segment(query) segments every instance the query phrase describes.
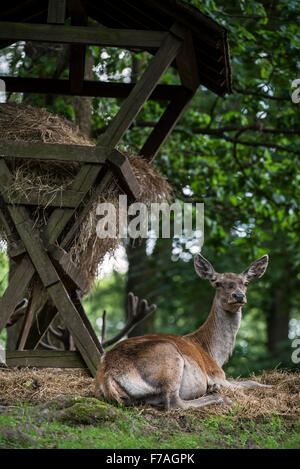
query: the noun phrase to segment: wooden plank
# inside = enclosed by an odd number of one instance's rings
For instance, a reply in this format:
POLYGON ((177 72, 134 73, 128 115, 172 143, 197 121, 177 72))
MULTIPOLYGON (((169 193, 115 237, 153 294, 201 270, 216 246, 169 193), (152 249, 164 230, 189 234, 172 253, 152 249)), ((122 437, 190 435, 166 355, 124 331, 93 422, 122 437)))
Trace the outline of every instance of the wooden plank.
POLYGON ((58 192, 52 194, 47 191, 40 190, 36 193, 32 191, 28 193, 22 192, 7 193, 3 193, 3 197, 6 202, 10 204, 23 205, 31 205, 47 207, 47 206, 58 207, 76 208, 78 206, 84 195, 84 193, 82 192, 67 190, 62 190, 58 192))
POLYGON ((59 277, 48 256, 43 246, 37 230, 33 228, 29 213, 24 206, 14 206, 10 205, 8 209, 23 243, 45 287, 52 285, 60 281, 59 277))
MULTIPOLYGON (((74 213, 74 209, 58 209, 60 208, 54 210, 48 221, 46 228, 42 234, 42 238, 46 246, 52 245, 55 243, 74 213)), ((72 185, 72 190, 79 191, 85 194, 87 193, 94 183, 102 169, 101 165, 84 165, 79 172, 74 181, 72 185)))
POLYGON ((35 314, 39 304, 40 304, 40 300, 41 284, 39 283, 34 283, 34 284, 31 296, 22 327, 17 343, 17 350, 23 350, 25 343, 27 339, 30 328, 35 314))
MULTIPOLYGON (((5 80, 6 88, 7 92, 21 92, 42 94, 43 93, 61 95, 73 95, 70 86, 69 80, 57 79, 29 78, 0 76, 0 79, 5 80)), ((103 82, 84 80, 81 89, 76 91, 77 96, 116 98, 126 99, 134 87, 136 83, 125 83, 103 82)), ((148 99, 151 100, 170 100, 176 97, 181 91, 181 86, 177 85, 171 85, 159 84, 152 92, 148 99)))
POLYGON ((153 160, 155 156, 172 131, 174 127, 184 112, 187 106, 192 98, 194 94, 193 92, 183 87, 181 97, 174 100, 170 103, 164 113, 151 133, 145 143, 139 154, 149 161, 153 160))
POLYGON ((70 45, 70 60, 69 73, 70 89, 71 93, 75 95, 81 92, 83 85, 85 70, 85 61, 86 49, 84 45, 70 45))
POLYGON ((84 220, 89 213, 101 193, 105 188, 107 184, 111 181, 113 175, 112 171, 108 170, 104 173, 99 183, 95 188, 91 197, 84 205, 80 213, 76 218, 70 229, 63 239, 60 243, 61 248, 65 248, 69 246, 73 240, 80 225, 84 220))
MULTIPOLYGON (((70 45, 70 57, 69 76, 70 86, 71 92, 75 94, 81 91, 83 85, 85 70, 86 46, 81 44, 79 45, 70 45)), ((68 4, 68 8, 71 18, 71 26, 87 26, 88 19, 84 8, 82 4, 81 0, 71 0, 68 4)))
POLYGON ((54 319, 58 314, 57 309, 48 299, 48 294, 43 294, 42 302, 44 303, 42 306, 40 311, 38 311, 34 318, 25 344, 23 349, 33 350, 38 347, 40 342, 43 338, 54 319))
POLYGON ((101 356, 99 350, 87 329, 81 317, 70 298, 57 273, 49 257, 44 248, 37 231, 33 227, 27 211, 24 206, 9 206, 9 210, 18 232, 35 267, 44 286, 46 287, 51 299, 64 320, 70 332, 74 339, 76 345, 83 357, 92 374, 95 375, 101 356))
POLYGON ((134 199, 134 200, 138 198, 141 192, 141 189, 133 172, 129 162, 125 155, 124 155, 116 149, 109 155, 108 160, 112 166, 113 170, 117 176, 121 187, 123 187, 126 193, 134 199))
POLYGON ((192 35, 190 31, 186 31, 185 38, 182 47, 179 53, 176 58, 177 67, 181 80, 182 85, 189 89, 195 93, 198 88, 200 84, 200 79, 198 71, 198 66, 194 47, 192 35))
POLYGON ((65 274, 72 280, 73 286, 78 289, 82 292, 85 292, 87 287, 87 281, 82 275, 80 271, 72 261, 69 254, 65 250, 58 246, 50 246, 49 251, 50 257, 57 261, 63 272, 65 274))
POLYGON ((0 156, 6 157, 46 160, 61 161, 72 162, 93 163, 104 164, 106 159, 107 149, 100 146, 63 145, 59 144, 33 143, 23 142, 17 142, 0 140, 0 156))
POLYGON ((0 22, 0 39, 7 39, 15 41, 21 40, 27 41, 49 42, 71 44, 100 45, 104 47, 136 48, 138 49, 159 48, 166 35, 166 31, 130 30, 109 28, 90 26, 92 27, 76 26, 61 26, 41 24, 22 23, 10 22, 0 22))
MULTIPOLYGON (((16 231, 13 224, 7 211, 6 205, 2 196, 0 195, 0 222, 5 230, 6 236, 8 241, 8 245, 9 249, 12 247, 17 245, 18 241, 18 237, 16 233, 16 231)), ((1 194, 1 190, 0 189, 0 194, 1 194)), ((1 186, 1 181, 0 184, 1 186)))
POLYGON ((74 291, 73 289, 71 296, 72 301, 76 307, 77 310, 89 333, 99 351, 101 355, 105 352, 99 340, 92 325, 87 316, 81 302, 80 295, 78 290, 74 291))
POLYGON ((50 24, 64 24, 66 12, 66 0, 48 0, 48 6, 47 23, 50 24))
POLYGON ((12 245, 9 245, 8 250, 8 254, 10 258, 14 259, 26 253, 26 250, 24 245, 22 241, 20 241, 15 243, 11 246, 12 245))
POLYGON ((35 272, 35 269, 28 256, 25 256, 22 260, 18 265, 0 301, 0 332, 4 329, 10 317, 14 312, 18 303, 21 301, 25 294, 31 280, 35 272))
POLYGON ((59 351, 37 350, 26 350, 24 351, 6 351, 6 363, 8 367, 39 367, 62 368, 87 368, 79 352, 75 351, 59 351))
POLYGON ((122 137, 133 121, 159 81, 161 77, 165 72, 176 56, 180 48, 182 41, 171 34, 168 34, 162 45, 137 83, 128 97, 125 101, 117 114, 110 123, 105 133, 100 137, 99 141, 100 145, 109 146, 113 149, 119 142, 122 137))

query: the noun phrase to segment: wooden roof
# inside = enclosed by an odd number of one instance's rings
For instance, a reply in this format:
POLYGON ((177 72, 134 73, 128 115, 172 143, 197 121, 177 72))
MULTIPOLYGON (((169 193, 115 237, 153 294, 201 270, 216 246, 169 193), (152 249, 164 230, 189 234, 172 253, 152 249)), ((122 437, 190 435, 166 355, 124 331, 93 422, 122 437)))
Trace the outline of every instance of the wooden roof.
MULTIPOLYGON (((228 42, 226 29, 191 5, 182 0, 82 0, 81 4, 85 11, 86 16, 95 20, 106 27, 110 28, 161 31, 167 31, 176 22, 188 27, 192 34, 195 49, 199 75, 201 83, 210 90, 221 96, 232 92, 231 83, 231 73, 228 42)), ((0 16, 0 21, 24 23, 47 23, 48 11, 48 0, 11 0, 1 5, 0 16)), ((66 17, 70 17, 72 8, 77 8, 80 3, 75 0, 68 2, 66 17)), ((11 41, 0 40, 0 48, 6 47, 11 41)), ((148 52, 155 53, 155 49, 148 48, 148 52)))

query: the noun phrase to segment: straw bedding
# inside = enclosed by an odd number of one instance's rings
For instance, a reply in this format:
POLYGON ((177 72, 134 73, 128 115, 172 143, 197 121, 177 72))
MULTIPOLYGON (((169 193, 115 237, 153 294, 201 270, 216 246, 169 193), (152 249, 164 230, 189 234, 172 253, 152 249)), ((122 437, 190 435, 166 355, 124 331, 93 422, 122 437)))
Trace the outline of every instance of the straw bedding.
MULTIPOLYGON (((182 414, 193 412, 198 412, 204 415, 229 415, 241 418, 262 418, 271 414, 275 414, 293 419, 300 418, 300 373, 276 370, 265 372, 260 376, 250 378, 265 384, 271 384, 272 388, 260 388, 231 390, 222 388, 220 392, 228 397, 234 402, 233 406, 220 405, 210 406, 204 408, 188 410, 174 410, 169 413, 182 414)), ((86 397, 93 397, 94 387, 94 382, 86 370, 72 369, 36 369, 32 368, 12 369, 0 368, 0 406, 2 401, 11 405, 21 402, 38 403, 53 399, 60 395, 72 395, 76 394, 86 397)), ((162 412, 153 408, 148 408, 147 412, 155 414, 162 412)))
MULTIPOLYGON (((28 106, 5 103, 0 105, 0 139, 24 142, 37 142, 94 146, 94 142, 85 135, 73 124, 60 116, 52 114, 44 109, 28 106)), ((80 169, 81 163, 50 162, 34 161, 18 159, 11 159, 8 164, 13 174, 12 184, 6 189, 8 196, 17 191, 22 192, 25 197, 33 192, 43 194, 41 201, 47 206, 31 209, 35 225, 40 231, 44 228, 53 210, 49 205, 49 201, 63 190, 70 189, 74 178, 80 169)), ((87 282, 87 293, 90 289, 96 274, 98 266, 107 252, 113 253, 119 243, 119 239, 98 239, 96 232, 96 226, 99 218, 96 214, 96 206, 101 202, 110 202, 117 206, 119 196, 122 192, 115 178, 98 198, 78 230, 74 239, 68 247, 68 251, 72 260, 80 269, 87 282)), ((172 189, 165 178, 149 163, 145 160, 128 152, 126 155, 129 160, 133 171, 141 187, 139 201, 147 204, 168 201, 172 199, 172 189)), ((0 238, 5 239, 6 235, 0 227, 0 238)))

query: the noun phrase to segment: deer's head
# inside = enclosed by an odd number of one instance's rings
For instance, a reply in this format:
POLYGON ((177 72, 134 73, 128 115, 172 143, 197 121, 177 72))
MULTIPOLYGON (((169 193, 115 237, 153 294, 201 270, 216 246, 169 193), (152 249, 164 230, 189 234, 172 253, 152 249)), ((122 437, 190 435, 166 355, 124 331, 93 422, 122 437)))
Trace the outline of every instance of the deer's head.
POLYGON ((250 266, 240 274, 230 273, 221 274, 216 272, 211 264, 201 254, 196 254, 194 260, 194 264, 196 272, 201 278, 208 280, 216 290, 216 299, 221 305, 224 310, 234 313, 247 302, 246 293, 249 282, 261 277, 265 273, 268 263, 268 255, 263 256, 259 259, 250 264, 250 266))

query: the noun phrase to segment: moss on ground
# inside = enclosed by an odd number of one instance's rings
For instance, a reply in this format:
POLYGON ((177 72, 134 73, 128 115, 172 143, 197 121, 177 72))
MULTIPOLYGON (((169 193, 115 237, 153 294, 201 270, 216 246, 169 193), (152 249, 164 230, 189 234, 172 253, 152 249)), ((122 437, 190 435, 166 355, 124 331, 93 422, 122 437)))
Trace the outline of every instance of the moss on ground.
POLYGON ((21 404, 13 407, 0 406, 0 448, 71 448, 140 449, 145 448, 154 449, 247 448, 300 448, 300 420, 288 419, 278 415, 269 415, 262 419, 251 419, 239 418, 234 415, 224 417, 214 415, 205 417, 198 411, 180 412, 161 412, 140 408, 125 408, 113 406, 95 399, 77 396, 61 396, 49 402, 36 405, 21 404))

